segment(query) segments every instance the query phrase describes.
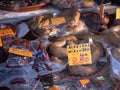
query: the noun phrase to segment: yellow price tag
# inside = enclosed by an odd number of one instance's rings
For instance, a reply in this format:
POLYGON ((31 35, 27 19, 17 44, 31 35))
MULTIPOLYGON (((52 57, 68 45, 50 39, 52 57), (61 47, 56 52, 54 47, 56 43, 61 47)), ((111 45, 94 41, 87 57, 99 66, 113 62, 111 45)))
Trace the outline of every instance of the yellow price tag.
POLYGON ((120 19, 120 8, 117 8, 116 11, 116 19, 120 19))
POLYGON ((8 29, 0 29, 0 36, 9 35, 9 34, 14 35, 14 33, 12 29, 10 28, 6 28, 8 29))
POLYGON ((66 19, 63 17, 58 17, 54 18, 51 18, 51 23, 54 24, 59 24, 66 23, 66 19))
POLYGON ((88 79, 82 79, 84 80, 80 80, 80 83, 83 85, 87 84, 91 81, 88 79))
POLYGON ((58 86, 54 85, 52 87, 51 86, 49 90, 60 90, 60 88, 58 86))
POLYGON ((9 51, 9 53, 13 53, 14 54, 23 56, 32 57, 32 52, 25 50, 15 48, 11 48, 10 46, 9 51))
POLYGON ((69 66, 81 65, 92 64, 91 53, 90 43, 86 43, 82 44, 74 45, 69 45, 67 46, 68 60, 69 66))
POLYGON ((0 47, 2 47, 3 46, 1 38, 0 39, 0 47))

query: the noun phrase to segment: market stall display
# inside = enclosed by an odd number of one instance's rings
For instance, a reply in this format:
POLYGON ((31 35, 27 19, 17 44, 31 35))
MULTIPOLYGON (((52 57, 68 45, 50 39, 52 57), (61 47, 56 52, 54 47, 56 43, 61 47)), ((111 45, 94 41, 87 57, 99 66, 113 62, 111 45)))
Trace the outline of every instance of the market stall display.
POLYGON ((110 6, 104 2, 108 2, 103 0, 100 4, 93 0, 62 0, 64 1, 56 0, 22 0, 24 1, 16 0, 11 0, 9 1, 5 0, 1 0, 0 3, 0 19, 0 90, 62 90, 119 90, 120 88, 119 82, 120 80, 119 56, 120 52, 119 32, 120 28, 120 8, 117 6, 110 10, 109 11, 108 6, 112 8, 112 2, 110 6))

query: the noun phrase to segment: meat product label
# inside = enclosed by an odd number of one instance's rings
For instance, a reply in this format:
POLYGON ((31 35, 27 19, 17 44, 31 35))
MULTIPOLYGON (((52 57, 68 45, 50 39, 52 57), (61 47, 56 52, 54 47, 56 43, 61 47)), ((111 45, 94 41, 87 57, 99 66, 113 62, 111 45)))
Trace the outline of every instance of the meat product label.
POLYGON ((6 28, 8 29, 0 29, 0 36, 10 35, 14 35, 14 33, 11 28, 6 28))
POLYGON ((80 80, 80 83, 83 85, 87 84, 91 81, 88 79, 82 79, 84 80, 80 80))
POLYGON ((13 53, 14 54, 23 56, 32 57, 32 52, 25 50, 15 48, 11 48, 10 46, 9 51, 9 53, 13 53))
POLYGON ((54 18, 51 18, 51 23, 54 24, 59 24, 66 23, 66 19, 63 17, 58 17, 54 18))
POLYGON ((120 19, 120 8, 117 8, 116 11, 116 19, 120 19))
POLYGON ((3 46, 1 38, 0 39, 0 47, 2 47, 3 46))
POLYGON ((73 45, 69 45, 67 46, 68 60, 69 66, 80 65, 92 64, 91 56, 91 52, 90 43, 85 43, 83 44, 73 45))

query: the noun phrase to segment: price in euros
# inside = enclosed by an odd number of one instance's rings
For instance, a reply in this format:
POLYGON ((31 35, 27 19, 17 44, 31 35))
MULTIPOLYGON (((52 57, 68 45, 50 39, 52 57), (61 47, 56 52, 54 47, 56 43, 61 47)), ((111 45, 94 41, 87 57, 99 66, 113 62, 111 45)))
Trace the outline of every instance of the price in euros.
POLYGON ((89 61, 90 60, 89 57, 80 56, 80 58, 78 60, 75 56, 72 60, 72 64, 74 65, 78 65, 87 64, 89 61))

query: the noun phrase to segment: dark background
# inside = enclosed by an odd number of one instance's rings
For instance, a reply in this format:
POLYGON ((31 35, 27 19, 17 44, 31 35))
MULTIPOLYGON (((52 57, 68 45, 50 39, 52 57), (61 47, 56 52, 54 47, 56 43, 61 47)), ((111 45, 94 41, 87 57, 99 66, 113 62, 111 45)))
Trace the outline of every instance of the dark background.
POLYGON ((120 5, 120 0, 94 0, 96 3, 101 4, 102 2, 105 3, 111 3, 113 5, 120 5))

